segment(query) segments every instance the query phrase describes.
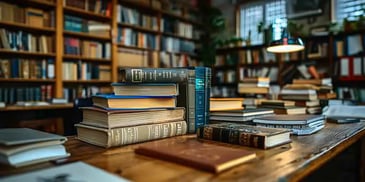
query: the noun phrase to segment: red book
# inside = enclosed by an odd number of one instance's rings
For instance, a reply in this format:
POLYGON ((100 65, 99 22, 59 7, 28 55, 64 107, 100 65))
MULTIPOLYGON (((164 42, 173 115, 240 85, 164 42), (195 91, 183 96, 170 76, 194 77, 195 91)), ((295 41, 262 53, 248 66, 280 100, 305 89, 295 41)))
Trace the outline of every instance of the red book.
POLYGON ((230 168, 241 164, 247 161, 254 159, 257 156, 254 152, 241 148, 220 145, 212 143, 208 143, 204 141, 199 141, 194 138, 183 141, 159 141, 147 143, 142 145, 135 150, 136 153, 165 160, 190 166, 196 168, 216 173, 226 170, 230 168))

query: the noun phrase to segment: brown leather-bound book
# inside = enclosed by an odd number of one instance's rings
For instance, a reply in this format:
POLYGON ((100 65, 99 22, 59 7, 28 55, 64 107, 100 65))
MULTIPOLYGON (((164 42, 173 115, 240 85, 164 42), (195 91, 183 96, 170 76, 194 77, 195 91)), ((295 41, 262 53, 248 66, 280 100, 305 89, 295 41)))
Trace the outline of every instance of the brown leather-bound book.
POLYGON ((236 148, 228 146, 224 146, 211 143, 208 143, 204 141, 199 141, 194 138, 183 141, 175 141, 171 142, 165 141, 152 142, 144 144, 135 150, 136 153, 169 161, 185 165, 204 170, 216 173, 226 170, 232 167, 253 159, 257 156, 254 152, 246 150, 242 148, 236 148))

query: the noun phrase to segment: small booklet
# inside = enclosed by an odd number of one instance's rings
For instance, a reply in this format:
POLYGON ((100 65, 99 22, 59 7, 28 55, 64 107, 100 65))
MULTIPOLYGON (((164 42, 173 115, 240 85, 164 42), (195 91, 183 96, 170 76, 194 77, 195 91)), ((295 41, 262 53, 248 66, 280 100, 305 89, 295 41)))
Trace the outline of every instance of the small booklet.
POLYGON ((45 169, 36 171, 7 177, 3 178, 0 178, 0 181, 15 182, 25 181, 30 182, 89 182, 99 182, 103 181, 108 182, 124 182, 129 180, 122 177, 114 175, 105 171, 95 167, 87 164, 83 162, 77 162, 50 168, 45 169))

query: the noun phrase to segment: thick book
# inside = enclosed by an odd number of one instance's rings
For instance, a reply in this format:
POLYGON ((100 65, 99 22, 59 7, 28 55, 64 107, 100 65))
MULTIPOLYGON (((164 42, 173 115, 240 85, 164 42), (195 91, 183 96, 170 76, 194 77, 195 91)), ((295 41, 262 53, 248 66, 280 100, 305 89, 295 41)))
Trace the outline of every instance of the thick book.
POLYGON ((14 182, 26 181, 28 182, 55 181, 53 182, 60 181, 68 181, 79 182, 83 181, 94 182, 106 181, 111 182, 125 182, 130 181, 120 176, 115 175, 93 166, 83 162, 76 162, 67 164, 35 171, 14 175, 7 177, 1 179, 1 181, 14 182))
POLYGON ((119 81, 121 82, 136 83, 164 83, 162 82, 169 83, 173 83, 186 82, 188 79, 188 71, 187 69, 179 68, 121 68, 119 71, 119 81))
POLYGON ((132 96, 112 95, 103 94, 99 95, 95 95, 92 97, 93 105, 104 108, 125 109, 141 109, 162 108, 172 108, 176 107, 176 97, 174 96, 132 96))
POLYGON ((137 143, 159 139, 181 135, 186 134, 187 128, 186 121, 173 121, 171 122, 162 123, 156 124, 149 124, 136 126, 124 127, 108 129, 91 126, 83 124, 76 124, 77 132, 77 138, 85 142, 95 145, 107 148, 112 147, 120 146, 137 143))
POLYGON ((88 125, 106 128, 113 128, 120 127, 133 126, 147 124, 152 124, 161 123, 165 122, 172 121, 184 120, 185 116, 185 108, 181 107, 172 108, 166 109, 146 109, 142 110, 140 109, 136 110, 112 109, 105 109, 97 107, 82 107, 83 118, 82 123, 88 125))
POLYGON ((137 84, 125 83, 112 83, 111 86, 113 87, 113 91, 115 95, 141 95, 162 96, 176 96, 179 94, 178 85, 175 83, 141 83, 137 84))
POLYGON ((256 158, 256 154, 254 152, 241 148, 237 148, 209 143, 201 141, 194 139, 189 140, 172 142, 160 141, 143 144, 134 151, 139 154, 180 164, 211 172, 218 173, 256 158))
POLYGON ((43 162, 50 160, 62 158, 69 156, 65 148, 62 144, 68 139, 58 135, 35 130, 27 128, 5 128, 0 130, 0 163, 1 163, 17 167, 43 162))
POLYGON ((278 106, 284 107, 289 106, 294 106, 295 104, 295 102, 293 101, 276 100, 264 100, 266 101, 262 101, 261 104, 261 105, 270 106, 275 106, 273 107, 278 106))
POLYGON ((303 114, 300 114, 296 115, 276 115, 258 118, 253 120, 254 123, 269 124, 287 124, 285 125, 292 124, 298 125, 301 124, 307 124, 320 120, 324 120, 324 116, 322 115, 317 115, 303 114))
POLYGON ((221 123, 217 124, 209 124, 199 128, 197 132, 197 137, 200 139, 210 140, 220 142, 233 144, 264 149, 270 148, 291 142, 290 137, 290 130, 278 128, 270 128, 260 127, 249 125, 238 124, 230 123, 221 123))
POLYGON ((243 104, 244 99, 242 98, 210 98, 210 111, 216 111, 233 110, 242 110, 244 109, 243 104))

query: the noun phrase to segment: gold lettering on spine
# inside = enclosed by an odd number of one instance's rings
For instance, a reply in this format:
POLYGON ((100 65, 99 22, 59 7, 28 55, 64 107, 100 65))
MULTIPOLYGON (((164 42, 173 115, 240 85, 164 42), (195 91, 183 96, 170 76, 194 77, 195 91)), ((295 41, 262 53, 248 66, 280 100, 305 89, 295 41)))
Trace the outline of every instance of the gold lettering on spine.
POLYGON ((213 128, 211 127, 204 127, 203 133, 203 137, 204 139, 208 139, 212 140, 213 138, 213 128))
POLYGON ((239 144, 245 146, 250 146, 250 134, 245 133, 241 133, 240 136, 239 140, 239 144))

